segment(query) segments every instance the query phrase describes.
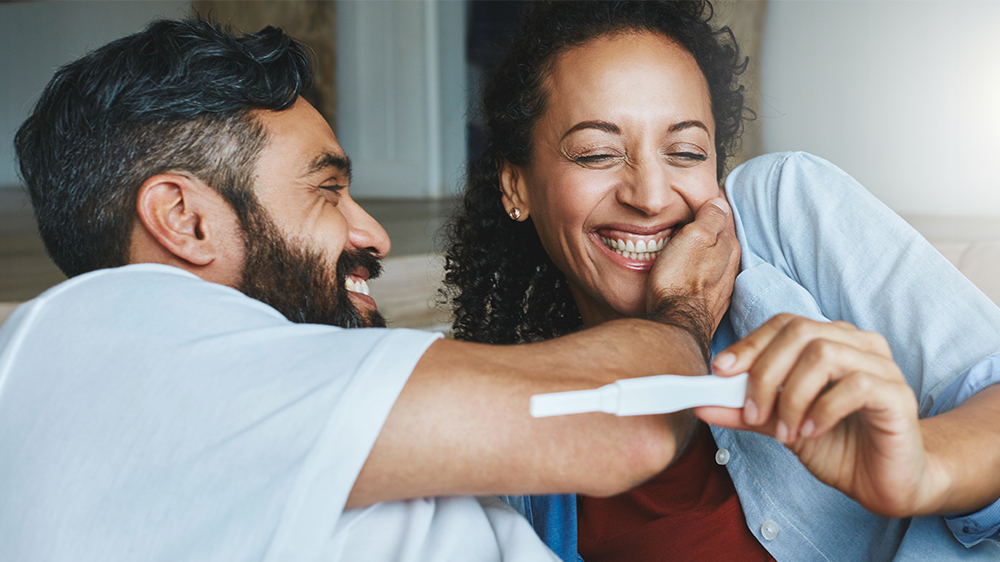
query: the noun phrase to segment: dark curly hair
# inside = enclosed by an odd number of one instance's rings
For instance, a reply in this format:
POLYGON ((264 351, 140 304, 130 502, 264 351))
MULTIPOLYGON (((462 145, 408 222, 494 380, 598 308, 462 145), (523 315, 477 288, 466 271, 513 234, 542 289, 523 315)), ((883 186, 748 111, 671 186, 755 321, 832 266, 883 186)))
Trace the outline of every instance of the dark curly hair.
POLYGON ((442 293, 455 309, 454 332, 456 338, 491 343, 519 343, 552 338, 579 329, 583 323, 565 278, 544 251, 532 221, 516 222, 507 218, 501 199, 499 172, 504 160, 522 167, 531 163, 533 126, 546 109, 547 94, 542 86, 556 59, 563 52, 601 36, 630 32, 652 32, 674 39, 693 55, 707 81, 716 128, 717 176, 721 181, 728 160, 735 152, 745 119, 754 115, 744 104, 744 92, 737 80, 747 65, 728 26, 715 30, 709 23, 714 11, 708 1, 647 1, 570 1, 530 2, 522 12, 523 28, 513 39, 505 57, 493 70, 486 83, 481 107, 488 137, 485 152, 470 164, 463 203, 447 227, 446 286, 442 293))
POLYGON ((136 197, 143 180, 169 170, 186 171, 217 190, 245 223, 257 201, 250 188, 258 155, 266 143, 266 133, 252 115, 253 109, 281 110, 290 107, 313 83, 308 51, 279 29, 268 27, 255 34, 237 36, 215 24, 200 20, 182 21, 162 20, 151 23, 145 30, 110 43, 59 69, 15 137, 15 146, 20 173, 30 195, 40 233, 49 254, 58 267, 69 277, 97 269, 125 265, 129 259, 130 233, 136 217, 136 197))

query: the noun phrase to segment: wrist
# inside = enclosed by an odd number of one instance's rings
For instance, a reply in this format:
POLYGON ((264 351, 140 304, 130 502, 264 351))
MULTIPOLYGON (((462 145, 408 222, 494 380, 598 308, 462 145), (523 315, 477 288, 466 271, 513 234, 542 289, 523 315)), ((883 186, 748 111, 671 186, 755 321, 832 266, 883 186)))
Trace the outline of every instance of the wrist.
POLYGON ((990 503, 963 489, 959 482, 962 477, 960 473, 964 468, 962 456, 955 453, 948 444, 949 438, 947 434, 941 435, 934 431, 940 429, 933 418, 919 420, 925 451, 923 476, 912 512, 913 516, 936 514, 941 515, 951 515, 975 512, 990 503))
POLYGON ((966 511, 961 507, 954 504, 955 495, 951 475, 944 465, 935 458, 932 454, 928 453, 924 464, 923 477, 914 500, 913 505, 906 516, 919 516, 935 514, 944 515, 966 511))
POLYGON ((714 327, 714 322, 703 302, 693 297, 678 295, 657 297, 647 313, 646 318, 659 323, 673 326, 685 330, 694 338, 702 354, 706 364, 710 364, 711 357, 710 344, 714 327))

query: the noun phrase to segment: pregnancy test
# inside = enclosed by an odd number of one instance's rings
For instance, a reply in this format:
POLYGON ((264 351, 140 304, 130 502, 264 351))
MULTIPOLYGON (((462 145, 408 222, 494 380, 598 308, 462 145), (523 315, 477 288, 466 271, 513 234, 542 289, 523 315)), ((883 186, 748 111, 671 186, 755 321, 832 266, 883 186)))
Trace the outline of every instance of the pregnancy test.
POLYGON ((530 400, 530 414, 535 418, 581 413, 602 412, 623 416, 662 414, 700 406, 720 406, 738 408, 744 405, 748 375, 744 373, 730 377, 720 377, 715 375, 695 376, 665 375, 623 379, 596 389, 560 392, 534 395, 530 400))

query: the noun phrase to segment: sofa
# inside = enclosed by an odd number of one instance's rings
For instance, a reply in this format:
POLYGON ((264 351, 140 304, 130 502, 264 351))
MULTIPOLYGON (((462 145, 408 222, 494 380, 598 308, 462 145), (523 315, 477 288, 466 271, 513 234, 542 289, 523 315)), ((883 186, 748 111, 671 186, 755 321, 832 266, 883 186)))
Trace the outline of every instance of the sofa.
MULTIPOLYGON (((450 323, 447 313, 434 305, 438 301, 437 288, 441 286, 443 260, 438 256, 405 256, 386 259, 383 277, 371 283, 371 292, 383 313, 394 327, 404 327, 442 331, 448 331, 450 323)), ((946 234, 941 237, 948 241, 932 242, 934 247, 1000 307, 1000 234, 993 240, 955 241, 955 236, 946 234)), ((946 232, 953 233, 957 231, 947 228, 946 232)), ((1000 219, 996 226, 1000 229, 1000 219)))
MULTIPOLYGON (((438 305, 439 297, 437 292, 443 277, 443 259, 437 255, 410 255, 385 259, 383 276, 371 283, 371 293, 392 327, 403 327, 447 332, 450 327, 449 315, 438 305)), ((993 239, 978 239, 993 235, 992 229, 1000 230, 1000 220, 982 223, 979 227, 970 229, 968 225, 954 228, 949 221, 911 220, 944 256, 1000 307, 1000 233, 993 239), (966 237, 961 232, 969 232, 966 237)), ((19 303, 0 303, 0 322, 6 317, 19 303)))

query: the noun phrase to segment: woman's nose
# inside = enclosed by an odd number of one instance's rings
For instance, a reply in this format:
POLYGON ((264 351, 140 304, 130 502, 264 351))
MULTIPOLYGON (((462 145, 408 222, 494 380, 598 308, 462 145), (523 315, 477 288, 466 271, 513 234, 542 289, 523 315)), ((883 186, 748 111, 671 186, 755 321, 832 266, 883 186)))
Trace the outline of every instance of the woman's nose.
POLYGON ((671 186, 671 173, 658 163, 641 162, 631 167, 617 193, 618 201, 624 205, 633 208, 644 215, 656 216, 678 199, 679 195, 671 186))

